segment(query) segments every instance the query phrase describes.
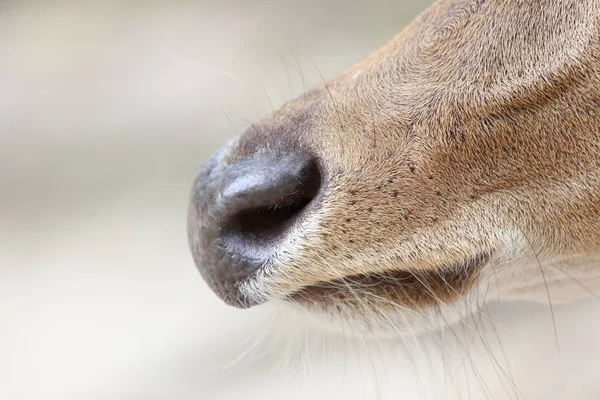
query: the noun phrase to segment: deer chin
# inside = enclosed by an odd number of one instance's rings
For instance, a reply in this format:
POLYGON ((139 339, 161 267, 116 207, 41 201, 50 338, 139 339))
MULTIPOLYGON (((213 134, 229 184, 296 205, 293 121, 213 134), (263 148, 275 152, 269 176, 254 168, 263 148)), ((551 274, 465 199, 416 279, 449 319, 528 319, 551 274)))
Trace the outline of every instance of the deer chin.
POLYGON ((383 339, 437 332, 461 323, 470 324, 480 314, 490 319, 485 306, 490 301, 529 302, 551 307, 596 297, 600 290, 600 276, 594 269, 596 258, 574 258, 540 264, 536 262, 519 262, 517 266, 522 268, 515 273, 515 265, 504 264, 486 254, 482 254, 453 266, 429 271, 392 270, 380 273, 355 275, 305 286, 285 296, 279 296, 271 301, 306 324, 320 331, 366 338, 383 339), (499 280, 514 282, 508 286, 499 284, 499 280), (544 277, 540 277, 543 269, 544 277))
POLYGON ((345 333, 352 332, 365 336, 378 337, 392 337, 400 335, 409 335, 427 331, 434 331, 463 319, 481 307, 481 293, 478 289, 480 277, 491 257, 487 252, 457 263, 433 270, 423 271, 404 269, 394 269, 376 273, 358 274, 304 286, 286 295, 277 297, 282 299, 281 304, 288 308, 291 304, 295 309, 301 309, 307 320, 317 324, 322 329, 345 333))
POLYGON ((377 307, 380 302, 383 308, 393 307, 408 308, 418 310, 439 302, 458 296, 469 289, 477 280, 480 270, 490 257, 487 255, 480 255, 451 266, 447 266, 426 271, 415 271, 408 269, 396 269, 375 273, 364 273, 304 286, 287 296, 290 300, 309 307, 326 307, 344 305, 369 308, 377 307))

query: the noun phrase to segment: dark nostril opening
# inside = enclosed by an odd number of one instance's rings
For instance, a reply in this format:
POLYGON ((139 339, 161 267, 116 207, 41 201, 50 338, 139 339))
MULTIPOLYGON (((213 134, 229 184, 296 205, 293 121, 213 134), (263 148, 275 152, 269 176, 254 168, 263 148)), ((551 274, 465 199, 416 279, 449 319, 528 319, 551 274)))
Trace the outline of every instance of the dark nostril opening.
POLYGON ((283 237, 302 215, 307 208, 316 198, 321 187, 322 177, 317 160, 312 160, 305 162, 280 160, 274 164, 257 166, 250 174, 258 174, 259 178, 255 179, 245 179, 249 183, 241 189, 243 202, 232 208, 222 227, 223 238, 227 241, 228 247, 236 253, 251 257, 258 256, 283 237))
POLYGON ((221 152, 211 158, 199 175, 190 203, 188 225, 188 234, 194 259, 202 275, 212 289, 226 302, 234 306, 248 307, 264 301, 264 297, 248 294, 243 285, 275 255, 280 243, 316 208, 327 184, 327 180, 320 163, 312 154, 297 148, 284 154, 265 148, 265 150, 243 159, 225 163, 221 152))

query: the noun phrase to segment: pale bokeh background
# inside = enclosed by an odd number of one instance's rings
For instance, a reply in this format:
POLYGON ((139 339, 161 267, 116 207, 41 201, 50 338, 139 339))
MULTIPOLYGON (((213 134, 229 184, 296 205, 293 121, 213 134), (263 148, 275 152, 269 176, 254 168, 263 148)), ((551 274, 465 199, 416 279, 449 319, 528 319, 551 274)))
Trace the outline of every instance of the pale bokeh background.
POLYGON ((225 306, 204 286, 188 254, 185 232, 186 205, 190 183, 203 160, 226 140, 279 105, 321 81, 317 68, 326 78, 356 61, 389 39, 429 3, 417 0, 199 0, 194 2, 113 0, 57 2, 2 1, 0 8, 0 399, 308 399, 518 398, 509 381, 514 381, 525 399, 598 399, 600 367, 600 302, 596 300, 556 308, 560 356, 547 306, 495 305, 489 310, 501 341, 493 330, 470 326, 421 340, 419 346, 408 339, 409 354, 399 343, 370 344, 322 335, 278 319, 291 332, 271 334, 269 306, 242 312, 225 306), (242 362, 231 362, 261 336, 265 339, 242 362), (510 363, 511 380, 498 369, 510 363), (490 345, 488 350, 479 341, 479 328, 490 345))

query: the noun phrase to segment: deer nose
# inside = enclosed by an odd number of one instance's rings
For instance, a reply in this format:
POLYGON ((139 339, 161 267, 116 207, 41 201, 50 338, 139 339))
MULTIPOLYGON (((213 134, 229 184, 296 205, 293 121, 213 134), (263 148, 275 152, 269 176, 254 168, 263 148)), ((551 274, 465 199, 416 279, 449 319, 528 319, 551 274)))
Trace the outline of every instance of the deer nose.
POLYGON ((240 307, 249 307, 264 301, 240 290, 240 285, 250 280, 272 257, 283 240, 294 226, 303 218, 314 203, 322 183, 321 171, 315 158, 304 152, 277 156, 269 155, 257 155, 245 160, 222 167, 222 151, 211 158, 198 176, 192 195, 188 220, 188 233, 193 256, 202 275, 212 289, 228 304, 240 307))

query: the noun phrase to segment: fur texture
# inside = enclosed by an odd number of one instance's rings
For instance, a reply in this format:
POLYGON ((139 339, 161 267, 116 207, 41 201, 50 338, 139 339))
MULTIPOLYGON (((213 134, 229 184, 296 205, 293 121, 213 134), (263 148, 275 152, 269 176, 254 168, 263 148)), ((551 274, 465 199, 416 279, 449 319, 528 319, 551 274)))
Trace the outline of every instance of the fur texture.
MULTIPOLYGON (((593 290, 586 279, 600 276, 600 266, 596 261, 600 254, 600 0, 479 0, 469 1, 443 0, 429 8, 391 42, 362 61, 258 123, 229 145, 220 160, 222 169, 259 152, 283 154, 302 146, 317 156, 325 179, 317 204, 287 233, 266 265, 250 278, 239 282, 240 290, 269 300, 296 293, 294 299, 316 313, 364 321, 371 327, 379 320, 399 331, 433 312, 444 314, 444 319, 460 318, 492 295, 547 300, 549 295, 568 300, 593 290)), ((198 242, 197 214, 192 201, 190 212, 190 240, 194 253, 198 242)))

